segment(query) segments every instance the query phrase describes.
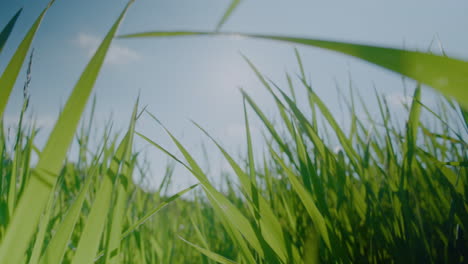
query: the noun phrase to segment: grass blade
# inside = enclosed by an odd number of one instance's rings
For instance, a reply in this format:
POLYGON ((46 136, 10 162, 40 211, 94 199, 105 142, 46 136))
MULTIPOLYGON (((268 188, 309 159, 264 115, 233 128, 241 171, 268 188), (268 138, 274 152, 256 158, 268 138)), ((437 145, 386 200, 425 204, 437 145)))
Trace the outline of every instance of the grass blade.
POLYGON ((0 53, 1 53, 4 47, 4 46, 8 39, 20 14, 22 11, 22 7, 11 19, 8 23, 3 29, 0 34, 0 53))
POLYGON ((56 198, 52 195, 51 195, 48 202, 40 223, 36 237, 32 253, 29 262, 29 264, 34 264, 38 263, 39 259, 42 249, 44 241, 44 239, 48 226, 49 220, 51 216, 52 212, 52 207, 54 203, 54 198, 56 198))
POLYGON ((226 217, 229 221, 225 224, 231 227, 241 233, 246 241, 254 248, 261 257, 265 255, 261 244, 253 228, 247 218, 242 214, 240 210, 236 207, 221 193, 216 190, 209 181, 207 177, 199 165, 185 148, 172 134, 168 129, 164 127, 160 121, 150 114, 153 119, 161 125, 183 155, 187 162, 191 172, 200 182, 204 188, 209 200, 219 213, 226 217))
POLYGON ((296 176, 286 164, 284 164, 283 160, 278 156, 274 150, 270 148, 271 153, 275 159, 281 166, 287 175, 291 182, 292 186, 300 198, 303 203, 313 222, 316 229, 317 229, 325 243, 328 248, 331 249, 331 246, 326 225, 324 218, 316 206, 315 203, 310 195, 304 187, 299 181, 296 176))
POLYGON ((189 245, 193 247, 199 251, 201 253, 205 255, 211 259, 219 263, 226 264, 235 264, 237 263, 224 257, 209 250, 203 248, 190 242, 183 238, 179 236, 180 239, 189 245))
MULTIPOLYGON (((258 192, 256 184, 252 183, 253 179, 251 175, 250 179, 247 173, 242 170, 242 169, 227 152, 208 132, 195 122, 193 122, 207 137, 211 139, 221 152, 230 165, 231 167, 238 177, 244 192, 248 197, 248 199, 254 201, 254 208, 256 216, 260 226, 261 232, 266 241, 277 254, 284 260, 286 259, 285 239, 279 222, 265 198, 258 192), (257 196, 257 202, 253 199, 254 192, 257 196)), ((251 153, 252 158, 253 160, 253 153, 251 153)), ((253 150, 249 150, 250 153, 253 150)), ((251 170, 253 169, 249 166, 251 170)), ((248 132, 247 126, 246 127, 248 132)))
MULTIPOLYGON (((72 233, 79 218, 81 210, 90 186, 93 181, 96 171, 91 171, 88 175, 85 182, 76 199, 68 211, 64 219, 60 224, 57 229, 55 234, 50 241, 44 254, 41 258, 39 263, 43 264, 52 263, 61 263, 64 255, 67 248, 68 243, 72 235, 72 233)), ((98 169, 94 166, 94 170, 98 169)))
POLYGON ((424 84, 431 86, 446 95, 452 96, 466 108, 468 107, 468 93, 466 93, 466 87, 468 87, 468 80, 466 77, 468 73, 468 62, 453 58, 415 51, 408 51, 400 49, 358 44, 317 39, 281 36, 255 34, 208 32, 183 31, 165 32, 153 31, 155 32, 147 32, 123 35, 122 38, 155 37, 190 36, 198 35, 213 36, 240 36, 244 37, 274 40, 322 48, 330 50, 355 57, 369 62, 392 71, 402 74, 424 84))
POLYGON ((18 77, 21 68, 27 55, 29 49, 36 33, 47 11, 55 0, 51 0, 46 8, 42 12, 31 27, 22 41, 15 52, 0 78, 0 118, 2 117, 8 101, 10 95, 14 85, 18 77))
POLYGON ((127 138, 122 159, 122 173, 117 175, 118 178, 115 181, 117 185, 114 189, 117 192, 115 200, 111 208, 111 217, 109 218, 108 231, 105 252, 105 263, 119 263, 119 256, 120 240, 122 229, 122 221, 124 220, 125 204, 128 195, 127 191, 129 183, 132 182, 132 164, 134 164, 134 160, 132 160, 131 154, 133 146, 133 141, 135 129, 135 124, 137 119, 138 99, 136 104, 135 104, 129 128, 127 134, 127 138))
POLYGON ((80 264, 83 263, 93 263, 98 251, 98 249, 108 216, 111 205, 112 196, 115 191, 114 184, 116 180, 121 172, 123 165, 126 161, 125 158, 132 135, 129 131, 122 140, 119 146, 106 175, 104 175, 101 185, 94 201, 85 226, 81 234, 80 240, 72 263, 80 264))
POLYGON ((143 217, 126 230, 122 235, 122 239, 126 238, 128 236, 133 232, 136 230, 147 221, 155 214, 168 205, 186 193, 190 191, 199 185, 200 184, 195 184, 177 193, 161 203, 156 207, 150 211, 143 217))
POLYGON ((241 0, 232 0, 231 3, 223 15, 216 27, 216 31, 219 31, 221 28, 229 18, 237 7, 238 7, 241 2, 241 0))

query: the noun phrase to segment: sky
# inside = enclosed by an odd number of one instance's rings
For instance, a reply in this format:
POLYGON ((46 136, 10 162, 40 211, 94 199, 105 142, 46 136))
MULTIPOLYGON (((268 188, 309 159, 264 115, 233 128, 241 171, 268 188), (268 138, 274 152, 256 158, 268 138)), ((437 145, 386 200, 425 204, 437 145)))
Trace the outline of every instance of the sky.
MULTIPOLYGON (((240 39, 221 37, 185 37, 158 39, 115 39, 93 90, 97 100, 96 127, 101 127, 111 117, 117 130, 123 131, 128 123, 135 99, 140 95, 140 103, 160 119, 200 160, 204 160, 201 144, 205 142, 209 161, 202 162, 215 178, 226 165, 214 148, 189 120, 194 120, 203 126, 233 154, 243 153, 245 143, 242 101, 239 88, 246 90, 270 117, 276 118, 272 100, 243 59, 241 53, 248 57, 261 72, 286 89, 285 71, 294 76, 299 72, 292 45, 264 40, 240 39)), ((427 51, 432 42, 433 52, 440 52, 441 45, 449 56, 468 60, 467 1, 401 1, 315 1, 307 0, 287 1, 245 0, 227 22, 222 30, 249 33, 273 34, 327 39, 427 51)), ((31 87, 31 113, 43 129, 38 139, 38 145, 43 146, 60 110, 94 51, 127 2, 120 0, 57 0, 46 15, 33 43, 34 51, 31 87)), ((351 79, 352 86, 361 93, 371 109, 376 107, 374 88, 385 95, 397 110, 407 98, 403 93, 402 77, 353 58, 314 48, 297 46, 303 60, 306 72, 318 94, 346 126, 346 121, 339 106, 336 85, 346 90, 351 79)), ((130 9, 119 30, 120 34, 157 30, 213 30, 229 4, 229 0, 137 0, 130 9)), ((47 4, 47 0, 12 1, 0 0, 0 27, 1 29, 20 7, 24 9, 11 36, 0 57, 0 72, 2 72, 15 49, 37 16, 47 4)), ((161 180, 168 158, 141 140, 137 140, 137 149, 146 153, 151 165, 152 184, 157 185, 161 180)), ((139 121, 136 129, 174 152, 175 147, 157 124, 146 116, 139 121)), ((13 125, 16 121, 22 104, 22 87, 25 77, 24 68, 12 94, 4 117, 7 124, 13 125)), ((175 189, 179 189, 196 181, 181 168, 175 170, 175 189)), ((255 148, 261 153, 261 125, 251 111, 255 148)), ((430 104, 434 93, 427 88, 423 93, 430 104)))

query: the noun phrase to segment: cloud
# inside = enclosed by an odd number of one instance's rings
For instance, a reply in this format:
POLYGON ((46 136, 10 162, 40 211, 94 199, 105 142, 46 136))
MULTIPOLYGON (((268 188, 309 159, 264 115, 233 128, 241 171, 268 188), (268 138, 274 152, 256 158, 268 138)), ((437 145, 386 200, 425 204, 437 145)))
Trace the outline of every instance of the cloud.
MULTIPOLYGON (((107 54, 105 62, 106 63, 114 65, 120 65, 130 63, 130 62, 139 60, 141 57, 137 52, 127 47, 113 43, 111 46, 107 54)), ((76 42, 79 46, 87 52, 88 56, 92 56, 96 50, 102 40, 100 37, 86 33, 79 33, 77 37, 76 42)))

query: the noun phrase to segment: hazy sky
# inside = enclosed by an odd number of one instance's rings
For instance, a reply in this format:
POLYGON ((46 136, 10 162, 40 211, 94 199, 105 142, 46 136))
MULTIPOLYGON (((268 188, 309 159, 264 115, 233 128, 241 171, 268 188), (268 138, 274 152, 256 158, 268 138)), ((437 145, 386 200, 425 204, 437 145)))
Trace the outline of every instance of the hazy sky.
MULTIPOLYGON (((241 150, 240 146, 244 141, 242 102, 238 87, 245 88, 269 114, 274 116, 273 105, 269 97, 239 54, 243 53, 253 61, 263 73, 286 88, 284 74, 286 70, 293 75, 299 73, 292 45, 262 40, 199 37, 115 40, 94 89, 97 96, 97 114, 98 126, 112 114, 116 128, 125 128, 134 102, 140 92, 141 103, 157 116, 200 158, 202 151, 199 144, 204 137, 188 120, 196 120, 234 153, 241 150)), ((231 31, 312 37, 422 50, 426 50, 437 35, 448 55, 468 60, 467 1, 375 1, 276 1, 257 0, 243 2, 222 30, 231 31)), ((32 70, 31 95, 31 110, 44 129, 38 141, 41 147, 60 109, 95 49, 126 3, 121 0, 57 0, 47 14, 33 44, 35 52, 32 70)), ((298 46, 307 71, 317 92, 339 117, 341 111, 338 106, 335 82, 345 89, 351 76, 354 87, 362 93, 370 106, 374 105, 373 86, 385 93, 396 108, 403 97, 401 77, 352 58, 322 50, 298 46)), ((128 13, 119 31, 120 34, 154 30, 213 30, 228 4, 228 0, 137 0, 128 13)), ((24 7, 13 34, 0 57, 0 72, 4 69, 15 48, 37 16, 47 4, 48 0, 20 1, 0 0, 0 27, 4 26, 19 8, 24 7)), ((138 130, 170 149, 175 149, 168 138, 157 125, 148 118, 143 118, 138 126, 138 130)), ((5 115, 6 123, 13 124, 18 115, 22 98, 23 72, 13 93, 5 115)), ((155 182, 159 181, 168 158, 147 147, 148 156, 152 162, 155 182)), ((184 186, 195 180, 178 168, 176 179, 178 185, 184 186)), ((209 147, 212 171, 224 166, 218 155, 209 147)), ((256 143, 261 126, 253 120, 256 143)), ((140 139, 138 147, 142 149, 145 145, 140 139)), ((438 52, 438 41, 432 47, 438 52)))

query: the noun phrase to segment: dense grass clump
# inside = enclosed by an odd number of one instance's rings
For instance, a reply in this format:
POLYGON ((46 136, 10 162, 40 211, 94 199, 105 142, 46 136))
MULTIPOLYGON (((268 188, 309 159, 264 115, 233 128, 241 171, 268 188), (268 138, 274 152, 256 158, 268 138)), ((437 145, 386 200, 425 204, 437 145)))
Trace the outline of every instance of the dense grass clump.
MULTIPOLYGON (((155 250, 153 234, 159 233, 159 225, 142 225, 153 215, 182 193, 169 197, 166 190, 173 172, 169 169, 165 176, 165 180, 158 189, 149 194, 139 187, 140 182, 133 183, 132 175, 139 170, 145 171, 137 161, 139 153, 131 151, 125 160, 119 158, 123 145, 119 143, 119 136, 111 134, 110 125, 101 136, 102 142, 96 147, 89 143, 91 134, 91 126, 83 125, 76 138, 78 155, 69 154, 80 157, 76 160, 67 160, 60 170, 57 183, 54 188, 53 193, 42 216, 38 229, 34 236, 33 241, 29 246, 22 262, 33 263, 69 263, 76 258, 82 241, 95 242, 98 253, 90 256, 93 262, 103 263, 112 231, 117 228, 115 223, 120 221, 122 233, 117 239, 119 245, 113 250, 121 250, 110 253, 119 257, 111 257, 118 263, 155 263, 162 253, 155 250), (115 179, 118 173, 120 178, 119 182, 114 182, 111 191, 103 191, 108 179, 115 179), (103 195, 109 195, 107 202, 98 207, 103 195), (119 199, 119 192, 127 194, 124 200, 119 199), (102 226, 100 230, 93 227, 100 222, 102 226), (109 213, 120 210, 120 215, 109 213), (102 239, 94 237, 102 235, 102 239)), ((37 152, 34 142, 38 130, 32 125, 25 125, 20 123, 13 141, 8 141, 3 126, 0 133, 1 164, 0 169, 1 176, 0 189, 0 238, 4 238, 6 229, 10 225, 15 206, 24 193, 25 187, 31 179, 34 169, 31 165, 31 159, 37 152)))
MULTIPOLYGON (((261 120, 270 138, 265 142, 268 148, 261 156, 253 153, 249 129, 247 109, 245 113, 248 153, 238 164, 215 142, 232 167, 238 179, 228 181, 228 193, 222 194, 215 189, 190 155, 177 140, 172 138, 187 161, 186 167, 198 178, 213 209, 214 215, 197 217, 192 227, 197 235, 187 234, 184 238, 206 256, 223 263, 232 263, 227 259, 240 263, 310 263, 316 261, 330 263, 460 263, 466 262, 468 212, 467 193, 467 146, 465 142, 468 128, 463 110, 450 100, 440 99, 439 110, 431 109, 421 101, 421 86, 415 89, 411 105, 406 106, 405 127, 398 126, 399 117, 392 114, 384 96, 375 95, 380 107, 376 115, 370 113, 365 104, 356 103, 352 93, 344 103, 348 106, 350 126, 346 129, 335 120, 303 75, 298 78, 308 99, 309 105, 302 108, 295 100, 295 90, 291 85, 290 95, 267 79, 249 62, 266 88, 272 93, 282 121, 273 123, 249 95, 243 92, 245 102, 261 120), (366 119, 358 118, 357 106, 367 114, 366 119), (226 251, 220 245, 234 245, 235 251, 226 251), (341 146, 337 151, 336 142, 341 146), (257 161, 254 157, 264 157, 257 161)), ((193 204, 198 216, 206 203, 201 199, 193 204)), ((176 229, 173 235, 186 233, 176 229)))

